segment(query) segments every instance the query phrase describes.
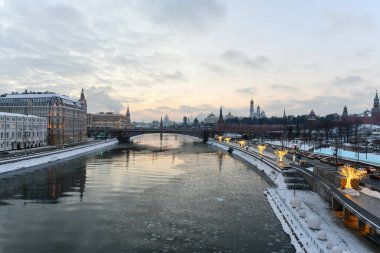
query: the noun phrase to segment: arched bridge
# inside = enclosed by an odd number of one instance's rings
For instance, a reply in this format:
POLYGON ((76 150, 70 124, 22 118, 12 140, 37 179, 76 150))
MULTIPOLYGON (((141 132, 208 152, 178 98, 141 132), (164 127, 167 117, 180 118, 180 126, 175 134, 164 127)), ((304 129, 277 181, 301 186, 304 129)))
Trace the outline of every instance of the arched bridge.
POLYGON ((205 142, 207 142, 209 137, 212 137, 217 134, 232 133, 236 133, 244 135, 257 134, 262 134, 281 135, 284 129, 282 125, 227 125, 221 124, 214 127, 182 128, 165 128, 133 129, 126 129, 104 128, 88 128, 88 132, 89 136, 96 136, 101 133, 108 137, 113 137, 118 138, 120 142, 129 142, 130 138, 136 136, 145 134, 156 133, 169 133, 186 135, 196 137, 201 139, 205 142))
POLYGON ((88 134, 91 136, 96 136, 101 133, 105 134, 108 137, 112 137, 117 138, 121 142, 129 142, 131 137, 147 134, 160 133, 160 134, 167 133, 186 135, 191 136, 202 139, 204 143, 207 142, 209 137, 212 133, 216 132, 212 129, 203 129, 199 128, 195 129, 168 128, 156 129, 113 129, 115 128, 98 129, 92 128, 94 129, 88 129, 88 134))

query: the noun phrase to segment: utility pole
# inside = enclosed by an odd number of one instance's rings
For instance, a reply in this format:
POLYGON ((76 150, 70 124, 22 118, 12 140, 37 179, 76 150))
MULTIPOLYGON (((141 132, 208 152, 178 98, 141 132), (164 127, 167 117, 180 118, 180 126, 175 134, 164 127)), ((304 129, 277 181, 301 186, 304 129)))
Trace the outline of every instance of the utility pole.
POLYGON ((335 144, 335 154, 336 168, 336 172, 338 169, 338 141, 336 137, 335 141, 336 139, 335 144))

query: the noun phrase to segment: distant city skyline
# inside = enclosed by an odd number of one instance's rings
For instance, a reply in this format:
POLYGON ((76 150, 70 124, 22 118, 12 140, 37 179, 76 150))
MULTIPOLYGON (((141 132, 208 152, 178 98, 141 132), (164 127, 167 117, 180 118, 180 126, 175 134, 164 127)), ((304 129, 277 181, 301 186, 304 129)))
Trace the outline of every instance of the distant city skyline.
POLYGON ((371 108, 376 89, 380 89, 380 68, 378 42, 380 38, 379 25, 380 3, 373 1, 274 1, 230 1, 206 0, 124 1, 112 0, 74 1, 0 0, 0 93, 21 92, 25 89, 35 91, 51 91, 75 97, 81 87, 85 89, 89 112, 113 111, 125 114, 129 105, 132 121, 152 121, 169 114, 170 119, 179 122, 186 116, 195 118, 212 112, 217 115, 221 105, 225 114, 230 112, 235 115, 248 117, 251 98, 264 109, 267 116, 282 116, 284 108, 287 114, 300 115, 308 114, 312 108, 317 115, 336 113, 341 114, 346 104, 350 113, 360 113, 371 108))

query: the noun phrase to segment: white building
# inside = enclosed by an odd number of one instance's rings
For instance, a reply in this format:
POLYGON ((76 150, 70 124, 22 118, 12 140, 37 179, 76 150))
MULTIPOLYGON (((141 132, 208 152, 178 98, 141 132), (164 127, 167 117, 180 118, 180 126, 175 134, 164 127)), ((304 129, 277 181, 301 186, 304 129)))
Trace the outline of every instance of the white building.
POLYGON ((13 113, 8 113, 0 112, 0 151, 10 150, 14 150, 28 148, 38 147, 46 145, 47 141, 47 131, 48 127, 47 118, 30 115, 17 114, 13 113))
POLYGON ((171 122, 167 114, 166 114, 164 118, 163 125, 165 127, 170 127, 172 123, 171 122))
POLYGON ((204 123, 207 124, 216 124, 218 120, 218 119, 212 112, 211 114, 207 116, 204 120, 204 123))
POLYGON ((253 99, 251 99, 250 104, 250 112, 249 117, 252 119, 257 118, 255 119, 266 118, 266 115, 264 111, 262 110, 261 110, 260 106, 257 106, 257 109, 255 113, 254 107, 254 103, 253 99))

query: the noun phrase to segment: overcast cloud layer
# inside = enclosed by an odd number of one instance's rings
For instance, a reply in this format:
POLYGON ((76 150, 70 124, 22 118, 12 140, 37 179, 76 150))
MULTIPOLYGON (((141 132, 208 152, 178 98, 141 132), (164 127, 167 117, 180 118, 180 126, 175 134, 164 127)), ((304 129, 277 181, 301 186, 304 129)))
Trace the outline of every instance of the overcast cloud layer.
POLYGON ((128 105, 134 121, 156 119, 167 113, 170 118, 178 120, 184 116, 194 116, 217 112, 220 105, 238 116, 247 116, 251 97, 269 115, 281 115, 284 109, 290 114, 307 114, 312 108, 318 114, 341 113, 345 104, 351 113, 371 108, 375 91, 380 87, 379 24, 380 3, 373 1, 274 1, 164 0, 160 1, 146 0, 127 1, 117 0, 55 0, 0 0, 0 93, 27 90, 42 91, 47 90, 78 97, 83 86, 87 95, 90 112, 105 111, 125 112, 128 105))

